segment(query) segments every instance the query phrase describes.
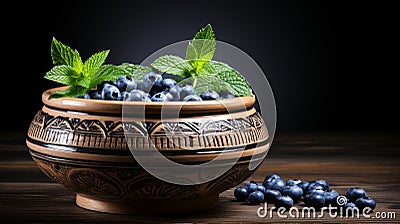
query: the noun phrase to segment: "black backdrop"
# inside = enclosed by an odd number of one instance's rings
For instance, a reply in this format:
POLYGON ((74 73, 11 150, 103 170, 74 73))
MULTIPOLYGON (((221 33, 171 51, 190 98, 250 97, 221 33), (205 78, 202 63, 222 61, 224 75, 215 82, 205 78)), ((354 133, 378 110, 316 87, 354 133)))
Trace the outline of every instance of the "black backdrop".
POLYGON ((397 83, 390 79, 398 74, 389 68, 399 63, 386 53, 394 50, 392 33, 397 27, 389 25, 394 21, 395 14, 390 13, 394 7, 385 3, 374 5, 363 2, 330 1, 244 1, 237 3, 233 1, 55 1, 47 3, 35 2, 29 3, 13 2, 10 17, 4 14, 7 8, 3 8, 3 46, 3 83, 3 113, 2 130, 11 129, 25 130, 36 112, 41 106, 41 94, 45 89, 59 85, 42 78, 52 66, 50 55, 50 43, 53 36, 80 52, 83 59, 100 50, 111 49, 107 62, 116 64, 126 61, 139 63, 154 51, 176 41, 190 39, 196 31, 207 23, 211 23, 216 33, 217 39, 235 45, 247 53, 256 61, 266 74, 275 94, 278 114, 277 130, 294 131, 397 130, 398 124, 397 114, 398 94, 396 89, 397 83))

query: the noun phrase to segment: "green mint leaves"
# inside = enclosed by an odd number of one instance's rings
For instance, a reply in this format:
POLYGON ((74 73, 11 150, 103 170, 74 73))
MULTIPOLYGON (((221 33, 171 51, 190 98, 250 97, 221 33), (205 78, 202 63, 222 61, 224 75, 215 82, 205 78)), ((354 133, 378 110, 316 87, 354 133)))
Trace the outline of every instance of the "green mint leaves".
POLYGON ((65 85, 69 86, 67 90, 54 93, 50 98, 69 97, 75 97, 87 93, 90 89, 94 88, 99 84, 104 81, 116 80, 121 75, 125 74, 125 70, 115 65, 103 65, 109 53, 109 50, 102 51, 94 54, 88 58, 85 62, 82 62, 79 52, 60 42, 53 38, 51 45, 51 55, 54 66, 51 70, 46 73, 45 78, 65 85))
POLYGON ((196 92, 200 92, 202 90, 211 89, 215 91, 225 90, 229 90, 234 94, 240 96, 252 95, 252 89, 244 77, 237 71, 225 63, 214 61, 212 60, 216 49, 215 35, 210 24, 208 24, 197 33, 191 42, 187 45, 186 55, 185 59, 172 55, 166 55, 158 58, 150 65, 155 69, 161 72, 180 76, 186 78, 191 78, 187 81, 183 81, 183 83, 190 83, 195 86, 196 92))
POLYGON ((205 64, 212 60, 215 52, 216 47, 215 36, 213 32, 210 24, 203 28, 197 33, 192 41, 188 45, 186 53, 186 58, 193 67, 196 73, 200 72, 204 64, 205 64))
POLYGON ((215 35, 210 24, 208 24, 197 32, 194 37, 187 46, 185 59, 174 55, 165 55, 158 58, 152 62, 150 67, 128 63, 123 63, 119 65, 104 64, 107 57, 110 51, 106 50, 95 53, 83 62, 78 51, 64 44, 53 38, 51 45, 51 56, 54 67, 46 73, 45 78, 62 84, 68 86, 67 90, 57 92, 51 95, 51 98, 68 97, 75 97, 86 93, 95 88, 104 81, 116 81, 121 75, 130 75, 137 81, 143 80, 144 75, 154 70, 165 73, 187 78, 180 83, 193 85, 198 94, 205 90, 213 90, 218 92, 224 90, 230 90, 234 95, 241 96, 253 95, 252 90, 249 84, 243 76, 236 70, 225 63, 212 60, 216 49, 216 42, 215 35))

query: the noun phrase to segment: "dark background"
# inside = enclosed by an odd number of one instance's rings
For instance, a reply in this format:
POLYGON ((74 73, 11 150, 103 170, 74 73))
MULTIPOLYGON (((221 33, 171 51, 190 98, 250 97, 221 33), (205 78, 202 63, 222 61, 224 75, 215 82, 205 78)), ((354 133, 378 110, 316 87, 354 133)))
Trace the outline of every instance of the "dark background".
POLYGON ((390 53, 396 54, 394 32, 399 26, 394 24, 396 14, 391 12, 396 8, 388 3, 370 3, 351 1, 247 1, 213 1, 63 1, 24 3, 14 1, 10 16, 3 16, 3 59, 3 89, 4 110, 2 130, 14 129, 26 130, 32 118, 41 107, 41 92, 58 84, 44 79, 44 74, 51 69, 50 44, 53 37, 79 51, 83 60, 100 50, 111 49, 106 63, 118 64, 127 61, 138 64, 154 51, 177 41, 190 39, 200 28, 211 22, 217 39, 234 45, 249 54, 264 71, 274 91, 278 114, 277 131, 331 131, 398 130, 398 89, 393 77, 398 76, 398 68, 392 70, 399 60, 390 53))

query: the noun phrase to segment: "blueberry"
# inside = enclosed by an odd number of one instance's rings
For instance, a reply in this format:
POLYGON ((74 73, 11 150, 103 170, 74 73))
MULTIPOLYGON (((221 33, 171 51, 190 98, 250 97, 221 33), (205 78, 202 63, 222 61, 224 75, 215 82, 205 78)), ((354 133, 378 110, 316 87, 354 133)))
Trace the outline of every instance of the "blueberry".
POLYGON ((154 95, 154 94, 162 91, 162 83, 163 79, 162 75, 159 74, 155 72, 150 72, 146 74, 145 74, 143 78, 143 82, 144 82, 146 87, 148 91, 144 91, 147 92, 148 92, 152 95, 154 95))
POLYGON ((274 173, 272 173, 268 174, 265 178, 263 184, 264 182, 264 186, 266 182, 270 182, 275 179, 280 179, 282 178, 278 175, 274 173))
POLYGON ((285 181, 279 178, 280 179, 274 179, 269 182, 264 182, 264 187, 265 185, 266 189, 271 189, 281 191, 286 184, 285 181))
POLYGON ((326 187, 325 186, 320 184, 321 183, 311 182, 310 182, 305 189, 305 193, 307 194, 311 193, 315 191, 327 191, 326 187))
POLYGON ((340 195, 337 191, 333 190, 329 190, 329 191, 324 192, 325 202, 325 206, 328 206, 330 203, 332 206, 336 206, 337 204, 337 199, 340 195))
POLYGON ((330 188, 330 187, 327 181, 322 179, 316 179, 318 180, 313 180, 309 183, 311 184, 314 183, 320 185, 324 187, 324 190, 328 191, 330 188))
POLYGON ((305 195, 307 186, 309 185, 309 182, 305 181, 300 182, 302 183, 297 184, 298 186, 302 188, 303 192, 303 195, 305 195))
POLYGON ((264 193, 260 191, 253 191, 255 192, 250 193, 247 199, 249 203, 254 204, 258 204, 264 202, 264 193))
POLYGON ((306 206, 313 207, 316 209, 318 209, 322 208, 325 204, 325 199, 324 194, 318 193, 313 193, 306 195, 304 198, 304 202, 306 206))
POLYGON ((193 87, 194 86, 189 85, 185 85, 181 87, 180 88, 180 100, 182 100, 188 95, 195 95, 195 91, 193 87))
POLYGON ((163 102, 167 101, 167 97, 164 93, 160 92, 155 94, 151 97, 151 101, 154 102, 163 102))
POLYGON ((151 101, 147 94, 141 90, 133 90, 129 93, 129 97, 126 99, 124 100, 129 101, 136 101, 147 102, 151 101))
POLYGON ((192 95, 187 95, 184 99, 183 97, 183 101, 202 101, 202 98, 201 97, 197 95, 191 94, 192 95))
POLYGON ((101 92, 105 86, 111 85, 116 86, 116 82, 114 81, 104 81, 98 85, 97 84, 97 89, 101 94, 101 92))
POLYGON ((162 80, 162 88, 166 90, 170 90, 171 89, 178 84, 177 83, 174 79, 168 78, 166 78, 162 80))
POLYGON ((279 208, 284 207, 286 209, 290 209, 294 204, 294 202, 292 198, 288 196, 282 196, 278 197, 274 203, 275 207, 279 208))
POLYGON ((342 214, 345 214, 345 216, 349 216, 353 214, 355 211, 359 210, 355 204, 351 202, 346 203, 343 207, 342 214))
POLYGON ((250 192, 246 189, 248 188, 243 187, 239 187, 235 189, 234 194, 235 198, 240 201, 246 201, 248 197, 249 193, 250 192))
POLYGON ((354 204, 358 207, 361 212, 364 208, 368 207, 372 210, 374 210, 376 206, 376 204, 375 200, 369 197, 365 196, 365 197, 358 198, 355 202, 354 204))
POLYGON ((233 94, 232 94, 230 90, 223 90, 219 92, 220 97, 224 99, 233 98, 237 97, 233 94))
POLYGON ((168 101, 179 101, 181 99, 180 95, 181 89, 180 87, 176 85, 177 86, 175 86, 169 90, 168 94, 171 96, 168 96, 168 99, 172 99, 168 101))
POLYGON ((254 181, 250 181, 246 183, 244 187, 247 188, 247 189, 250 193, 258 190, 258 187, 256 182, 254 181))
POLYGON ((286 185, 297 185, 301 183, 303 181, 296 179, 291 179, 287 181, 286 180, 286 185))
POLYGON ((102 99, 101 92, 100 92, 97 90, 93 90, 89 91, 90 98, 93 99, 102 99))
POLYGON ((79 95, 75 97, 77 98, 90 99, 90 95, 87 93, 83 94, 85 95, 79 95))
POLYGON ((300 199, 303 194, 303 191, 299 186, 295 185, 290 185, 283 187, 282 190, 281 189, 282 195, 290 196, 293 200, 295 202, 296 202, 300 199))
POLYGON ((119 90, 116 86, 109 84, 104 84, 103 88, 101 93, 102 99, 107 100, 118 100, 120 96, 121 95, 119 90))
POLYGON ((366 197, 367 195, 366 191, 364 189, 357 187, 351 187, 353 188, 349 188, 346 193, 346 197, 352 202, 354 202, 359 198, 366 197))
POLYGON ((128 98, 130 94, 130 93, 126 91, 122 91, 124 92, 121 92, 121 94, 118 100, 120 101, 124 101, 124 100, 128 99, 128 98))
POLYGON ((148 93, 150 90, 152 86, 152 84, 148 82, 142 81, 141 81, 137 83, 137 89, 143 91, 143 92, 148 93))
POLYGON ((265 200, 269 203, 274 203, 278 198, 278 197, 282 196, 281 192, 277 190, 267 189, 266 189, 264 194, 265 198, 265 200))
POLYGON ((262 184, 257 184, 257 190, 262 192, 265 193, 266 189, 264 185, 262 184))
POLYGON ((207 90, 203 91, 200 95, 200 97, 204 100, 217 100, 221 99, 220 95, 216 92, 212 90, 207 90))
POLYGON ((137 85, 134 79, 130 76, 120 76, 116 82, 116 85, 121 92, 125 91, 129 92, 137 87, 137 85))

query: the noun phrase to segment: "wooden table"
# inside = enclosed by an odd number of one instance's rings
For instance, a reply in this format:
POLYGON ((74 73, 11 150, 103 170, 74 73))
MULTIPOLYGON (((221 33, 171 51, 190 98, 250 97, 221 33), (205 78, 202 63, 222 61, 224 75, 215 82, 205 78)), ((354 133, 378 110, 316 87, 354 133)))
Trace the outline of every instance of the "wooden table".
MULTIPOLYGON (((389 222, 400 223, 400 133, 383 133, 366 132, 358 133, 351 132, 341 133, 277 133, 272 146, 268 155, 255 174, 248 179, 261 182, 268 173, 276 173, 286 180, 296 178, 304 180, 323 179, 327 180, 333 189, 343 194, 349 188, 355 186, 364 188, 370 196, 377 200, 377 207, 371 215, 385 214, 387 216, 396 215, 396 219, 360 218, 330 218, 327 214, 322 218, 282 218, 275 212, 272 217, 261 218, 257 216, 258 205, 249 205, 245 203, 235 201, 233 194, 234 188, 222 193, 220 197, 220 203, 216 208, 203 212, 171 217, 157 217, 157 210, 152 217, 106 214, 85 210, 75 205, 75 195, 64 187, 53 182, 41 172, 31 158, 25 145, 24 132, 2 132, 0 138, 0 222, 7 223, 141 223, 193 222, 200 223, 208 222, 215 223, 226 222, 230 223, 257 222, 263 223, 272 222, 321 222, 340 223, 344 222, 357 223, 363 222, 378 223, 389 222)), ((297 208, 302 209, 301 204, 297 208)))

